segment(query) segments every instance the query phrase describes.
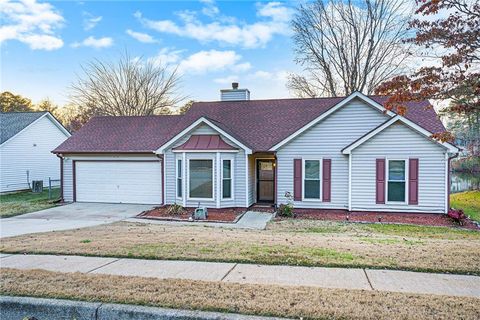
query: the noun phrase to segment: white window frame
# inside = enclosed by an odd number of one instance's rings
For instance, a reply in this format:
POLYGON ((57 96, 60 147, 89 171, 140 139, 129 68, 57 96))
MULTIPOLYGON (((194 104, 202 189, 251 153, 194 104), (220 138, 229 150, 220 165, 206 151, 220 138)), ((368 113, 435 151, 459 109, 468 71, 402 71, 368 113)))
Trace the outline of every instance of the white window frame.
POLYGON ((221 177, 220 188, 221 192, 220 196, 222 200, 234 200, 234 159, 230 158, 222 158, 221 161, 221 177), (230 161, 230 182, 231 186, 230 191, 231 189, 231 193, 230 197, 226 198, 223 197, 223 182, 224 178, 223 173, 223 161, 230 161))
POLYGON ((193 201, 214 201, 215 199, 215 190, 216 192, 215 183, 215 168, 216 162, 214 157, 202 156, 200 157, 196 157, 188 158, 188 165, 186 169, 188 173, 187 184, 187 199, 193 201), (210 198, 203 198, 191 197, 190 194, 190 161, 193 160, 204 160, 212 161, 212 197, 210 198))
POLYGON ((322 201, 322 188, 323 166, 323 158, 321 157, 310 157, 306 158, 302 158, 302 201, 310 201, 317 202, 322 201), (319 198, 305 198, 305 163, 307 161, 319 161, 319 198))
POLYGON ((183 189, 184 183, 184 174, 183 165, 184 167, 183 159, 181 158, 176 158, 175 177, 175 187, 176 198, 178 199, 182 199, 184 196, 184 187, 183 189), (182 192, 182 196, 179 196, 178 193, 178 188, 179 178, 180 180, 180 188, 182 192), (179 162, 181 162, 180 168, 179 167, 179 162), (181 177, 179 177, 179 176, 179 171, 181 175, 181 177))
MULTIPOLYGON (((409 171, 408 163, 409 163, 408 159, 402 158, 386 158, 386 164, 385 181, 386 179, 385 187, 386 191, 385 192, 385 203, 388 204, 407 204, 408 200, 408 175, 409 171), (388 186, 390 181, 389 176, 389 162, 391 161, 404 161, 405 167, 405 175, 404 179, 405 189, 405 196, 404 201, 389 201, 388 198, 388 186)), ((392 180, 392 182, 403 182, 399 180, 398 180, 392 180)))

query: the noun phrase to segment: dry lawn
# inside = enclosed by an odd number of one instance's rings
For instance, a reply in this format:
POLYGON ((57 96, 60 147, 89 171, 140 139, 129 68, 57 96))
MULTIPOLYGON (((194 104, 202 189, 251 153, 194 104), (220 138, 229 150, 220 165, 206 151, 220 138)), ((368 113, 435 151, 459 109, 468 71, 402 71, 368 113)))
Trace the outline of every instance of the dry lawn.
POLYGON ((443 296, 377 292, 354 290, 325 289, 305 287, 288 287, 257 285, 248 285, 180 280, 164 280, 147 278, 100 275, 89 275, 77 273, 57 273, 48 271, 3 269, 0 278, 0 293, 6 295, 30 296, 147 305, 186 309, 194 309, 271 316, 314 319, 387 319, 391 320, 402 319, 480 319, 480 299, 443 296))
POLYGON ((156 259, 173 259, 295 265, 384 268, 423 271, 480 274, 480 232, 438 227, 422 227, 391 225, 346 224, 316 221, 287 220, 271 223, 266 231, 243 230, 190 226, 180 226, 127 223, 122 222, 113 224, 81 229, 28 235, 3 239, 0 243, 0 252, 12 253, 65 254, 156 259))

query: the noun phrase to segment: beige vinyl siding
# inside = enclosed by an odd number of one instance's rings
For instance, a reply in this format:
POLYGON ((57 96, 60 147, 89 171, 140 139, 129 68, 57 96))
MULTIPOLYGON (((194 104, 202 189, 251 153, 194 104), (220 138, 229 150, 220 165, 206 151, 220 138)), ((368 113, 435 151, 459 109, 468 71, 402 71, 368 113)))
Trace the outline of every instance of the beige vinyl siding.
MULTIPOLYGON (((375 210, 388 211, 442 213, 445 211, 445 149, 401 123, 395 123, 352 151, 352 210, 375 210), (412 205, 397 203, 376 204, 376 178, 375 163, 377 158, 396 159, 402 159, 419 158, 419 166, 418 205, 412 205)), ((408 171, 405 177, 408 183, 408 171)))
MULTIPOLYGON (((240 150, 234 153, 228 152, 220 152, 220 169, 223 159, 233 159, 233 165, 232 169, 233 175, 233 181, 232 190, 233 200, 221 198, 220 188, 222 183, 221 178, 221 174, 217 174, 217 159, 216 152, 201 153, 195 152, 186 152, 186 160, 184 166, 188 166, 188 159, 201 158, 210 159, 214 160, 214 200, 190 200, 186 199, 185 203, 187 207, 197 207, 200 201, 200 205, 215 208, 217 205, 217 197, 220 197, 220 208, 231 207, 245 207, 246 203, 246 171, 245 154, 244 150, 239 147, 225 136, 221 135, 222 139, 229 144, 238 148, 240 150)), ((173 146, 165 151, 165 172, 166 194, 166 203, 171 204, 176 203, 183 204, 183 198, 188 196, 188 170, 184 170, 185 173, 183 182, 182 199, 176 198, 176 159, 183 159, 182 153, 173 153, 172 149, 182 144, 188 140, 191 135, 206 134, 220 134, 215 130, 207 125, 202 124, 178 140, 173 146)))
POLYGON ((67 135, 56 126, 47 115, 39 119, 0 146, 0 192, 5 192, 28 189, 30 183, 34 180, 43 180, 44 187, 48 187, 48 179, 60 179, 60 159, 55 155, 50 152, 67 139, 67 135), (28 181, 27 178, 27 170, 28 172, 28 181))
POLYGON ((286 203, 285 192, 293 193, 293 163, 295 158, 326 158, 331 159, 331 202, 322 202, 321 200, 295 201, 294 206, 301 208, 329 208, 344 209, 348 208, 348 156, 342 154, 341 150, 352 142, 388 119, 383 113, 359 100, 355 99, 294 139, 279 149, 277 155, 278 175, 277 179, 278 189, 277 193, 278 203, 286 203))

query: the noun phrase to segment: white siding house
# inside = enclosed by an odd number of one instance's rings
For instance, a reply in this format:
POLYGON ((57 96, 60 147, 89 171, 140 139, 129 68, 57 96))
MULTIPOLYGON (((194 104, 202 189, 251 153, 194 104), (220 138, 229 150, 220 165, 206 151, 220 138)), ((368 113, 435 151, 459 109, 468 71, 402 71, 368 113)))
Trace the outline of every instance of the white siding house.
POLYGON ((29 189, 30 185, 33 180, 43 180, 44 186, 48 185, 49 178, 54 179, 60 179, 60 159, 54 154, 51 151, 70 136, 69 132, 48 112, 41 112, 37 113, 27 112, 25 113, 1 113, 0 120, 2 135, 2 142, 0 146, 0 192, 8 192, 29 189))
POLYGON ((410 118, 402 116, 384 108, 385 97, 369 97, 356 93, 344 98, 258 100, 249 102, 245 89, 222 90, 222 102, 195 103, 184 116, 108 117, 94 119, 71 138, 54 150, 63 160, 63 196, 65 201, 119 202, 159 204, 179 204, 186 207, 206 206, 212 208, 248 207, 257 204, 277 206, 288 202, 287 193, 292 194, 295 208, 354 211, 444 213, 448 210, 449 185, 448 166, 450 158, 460 150, 452 144, 433 140, 431 134, 445 129, 432 109, 427 108, 428 102, 414 104, 410 118))

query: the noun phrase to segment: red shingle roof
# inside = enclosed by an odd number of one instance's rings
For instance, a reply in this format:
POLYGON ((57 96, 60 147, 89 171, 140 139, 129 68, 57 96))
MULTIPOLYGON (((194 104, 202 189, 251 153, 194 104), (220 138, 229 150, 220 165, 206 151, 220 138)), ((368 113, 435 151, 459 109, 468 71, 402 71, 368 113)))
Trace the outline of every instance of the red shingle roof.
POLYGON ((176 150, 238 150, 232 146, 228 144, 218 135, 192 135, 186 142, 179 146, 173 149, 176 150))
MULTIPOLYGON (((291 99, 259 100, 218 102, 196 102, 184 116, 108 117, 95 117, 53 151, 57 153, 88 152, 153 152, 177 134, 201 117, 205 117, 243 143, 254 151, 266 151, 344 99, 342 96, 337 98, 291 99)), ((407 118, 433 133, 446 131, 444 127, 428 101, 407 103, 407 118)), ((388 97, 371 96, 371 98, 382 105, 388 97)))

